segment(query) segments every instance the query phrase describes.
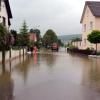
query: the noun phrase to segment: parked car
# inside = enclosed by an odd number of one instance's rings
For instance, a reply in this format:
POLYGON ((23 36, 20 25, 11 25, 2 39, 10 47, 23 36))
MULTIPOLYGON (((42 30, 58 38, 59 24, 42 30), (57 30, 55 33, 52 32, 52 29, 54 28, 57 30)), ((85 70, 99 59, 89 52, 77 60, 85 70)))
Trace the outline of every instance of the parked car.
POLYGON ((51 46, 52 51, 58 51, 59 50, 59 46, 58 43, 53 43, 51 46))

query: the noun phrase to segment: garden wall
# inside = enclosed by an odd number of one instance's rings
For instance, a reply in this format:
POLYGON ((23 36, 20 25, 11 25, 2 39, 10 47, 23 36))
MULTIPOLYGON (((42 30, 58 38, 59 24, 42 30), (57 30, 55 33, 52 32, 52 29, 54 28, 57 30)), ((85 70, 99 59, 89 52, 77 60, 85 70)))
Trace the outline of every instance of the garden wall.
MULTIPOLYGON (((20 55, 19 54, 19 50, 11 50, 11 60, 18 58, 20 55)), ((9 51, 6 52, 5 60, 8 61, 9 59, 9 51)), ((0 63, 2 60, 2 52, 0 52, 0 63)), ((21 56, 23 54, 23 50, 21 50, 21 56)), ((26 53, 26 49, 25 48, 24 53, 26 53)))

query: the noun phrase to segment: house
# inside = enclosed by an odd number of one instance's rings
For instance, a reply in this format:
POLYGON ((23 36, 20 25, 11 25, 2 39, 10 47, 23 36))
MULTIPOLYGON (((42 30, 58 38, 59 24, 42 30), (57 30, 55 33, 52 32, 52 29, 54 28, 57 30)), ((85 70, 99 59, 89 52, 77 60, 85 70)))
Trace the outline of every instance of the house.
POLYGON ((8 30, 11 24, 10 19, 12 18, 12 14, 9 2, 9 0, 0 0, 0 23, 4 23, 3 24, 8 30))
POLYGON ((36 42, 37 40, 36 34, 34 33, 29 33, 29 37, 30 41, 36 42))
POLYGON ((37 40, 37 38, 36 34, 33 29, 30 29, 30 31, 28 35, 29 37, 30 43, 31 43, 29 47, 28 46, 28 51, 31 51, 32 52, 34 48, 34 42, 38 41, 37 40))
POLYGON ((30 41, 35 42, 37 41, 37 37, 36 34, 32 28, 29 33, 29 37, 30 41))
MULTIPOLYGON (((94 48, 95 50, 95 45, 90 43, 89 41, 88 43, 87 36, 89 34, 94 30, 100 30, 100 2, 98 1, 86 1, 85 4, 84 8, 80 22, 82 25, 82 40, 81 47, 79 48, 84 49, 85 49, 89 47, 90 48, 94 48)), ((98 45, 98 50, 100 50, 100 45, 98 45)))

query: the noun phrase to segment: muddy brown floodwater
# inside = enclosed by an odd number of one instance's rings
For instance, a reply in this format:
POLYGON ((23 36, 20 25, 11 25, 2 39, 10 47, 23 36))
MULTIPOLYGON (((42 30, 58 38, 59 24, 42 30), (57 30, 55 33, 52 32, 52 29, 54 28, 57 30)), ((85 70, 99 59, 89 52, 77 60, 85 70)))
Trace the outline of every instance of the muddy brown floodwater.
POLYGON ((2 70, 2 66, 0 66, 0 100, 100 100, 100 59, 90 58, 89 58, 85 56, 81 56, 73 54, 68 54, 65 52, 59 52, 57 53, 45 53, 41 54, 29 55, 23 57, 15 60, 11 62, 6 63, 6 67, 5 70, 2 70))

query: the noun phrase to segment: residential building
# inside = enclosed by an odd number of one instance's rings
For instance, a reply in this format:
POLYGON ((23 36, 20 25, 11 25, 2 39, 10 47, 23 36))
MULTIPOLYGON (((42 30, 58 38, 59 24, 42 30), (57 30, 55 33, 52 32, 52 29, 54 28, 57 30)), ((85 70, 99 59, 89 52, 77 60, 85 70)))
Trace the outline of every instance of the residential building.
POLYGON ((29 33, 29 37, 30 41, 36 42, 37 41, 37 37, 36 34, 32 28, 29 33))
POLYGON ((4 23, 3 24, 8 30, 11 24, 10 19, 12 18, 12 14, 9 2, 9 0, 0 0, 0 23, 4 23))
POLYGON ((36 34, 32 33, 30 33, 29 37, 30 35, 29 39, 30 37, 30 41, 36 42, 37 41, 36 34))
MULTIPOLYGON (((91 42, 88 42, 87 38, 88 34, 89 34, 94 30, 100 30, 100 1, 86 1, 85 4, 81 19, 80 23, 82 24, 82 30, 83 28, 82 33, 82 40, 81 47, 79 48, 84 49, 85 49, 89 47, 90 48, 94 48, 95 50, 95 45, 90 43, 91 42)), ((100 50, 100 45, 98 45, 98 50, 100 50)))

